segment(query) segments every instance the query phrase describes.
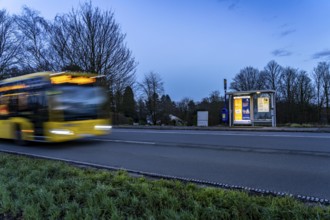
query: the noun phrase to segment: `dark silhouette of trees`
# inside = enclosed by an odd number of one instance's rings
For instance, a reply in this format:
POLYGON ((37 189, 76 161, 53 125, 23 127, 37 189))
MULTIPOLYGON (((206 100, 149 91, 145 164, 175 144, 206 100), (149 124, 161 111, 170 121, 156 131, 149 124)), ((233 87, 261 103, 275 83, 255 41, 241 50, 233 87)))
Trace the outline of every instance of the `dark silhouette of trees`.
POLYGON ((142 97, 138 99, 137 104, 137 115, 139 124, 145 125, 147 123, 146 119, 147 121, 148 111, 144 100, 142 97))
POLYGON ((265 85, 264 83, 265 79, 265 78, 264 74, 257 69, 254 68, 249 66, 243 69, 234 77, 233 81, 230 85, 230 89, 232 89, 238 91, 258 90, 263 89, 265 85))
POLYGON ((277 95, 276 93, 277 97, 279 93, 280 79, 280 77, 282 73, 283 69, 276 61, 272 60, 273 61, 267 62, 269 63, 265 66, 263 72, 262 70, 262 74, 264 77, 264 86, 262 86, 266 89, 269 89, 277 91, 277 95))
POLYGON ((142 96, 146 104, 146 107, 149 115, 153 124, 157 124, 158 120, 160 120, 160 101, 159 97, 161 97, 162 96, 164 91, 163 82, 159 74, 158 74, 154 72, 150 72, 144 76, 144 78, 140 84, 139 82, 139 87, 142 93, 142 96))
POLYGON ((221 110, 224 106, 224 97, 221 97, 219 91, 214 91, 210 93, 209 97, 203 98, 202 101, 196 104, 195 118, 197 121, 197 111, 208 111, 208 124, 211 126, 219 125, 221 122, 221 110))
MULTIPOLYGON (((274 61, 270 61, 262 71, 249 67, 243 69, 234 77, 234 81, 231 85, 231 89, 236 88, 237 91, 259 90, 263 89, 270 90, 276 90, 277 120, 278 124, 293 123, 321 123, 318 111, 320 109, 326 110, 326 92, 323 90, 329 88, 328 79, 329 69, 329 64, 325 63, 321 63, 314 71, 314 76, 318 78, 319 86, 315 86, 315 83, 306 71, 296 69, 289 66, 284 68, 274 61), (253 82, 250 77, 251 77, 258 82, 253 82), (319 90, 319 96, 316 94, 319 90)), ((170 124, 165 116, 173 111, 175 115, 184 121, 186 125, 196 125, 197 111, 209 111, 209 125, 213 126, 221 124, 221 109, 225 106, 224 99, 218 91, 213 91, 208 97, 204 98, 199 102, 195 102, 189 98, 185 98, 176 103, 170 101, 169 95, 157 96, 157 99, 150 98, 149 101, 145 99, 140 101, 139 107, 145 107, 148 113, 138 115, 142 117, 151 116, 155 111, 150 111, 150 106, 151 100, 156 101, 160 115, 157 119, 162 124, 170 124), (171 103, 166 106, 164 103, 171 103)), ((144 91, 151 91, 151 86, 144 88, 144 91)), ((148 77, 144 78, 144 84, 147 85, 148 77)), ((157 93, 149 92, 149 97, 157 93)), ((140 108, 139 112, 146 112, 140 108)))
POLYGON ((224 102, 223 98, 221 98, 219 91, 213 91, 209 96, 208 100, 209 102, 208 110, 209 112, 209 125, 213 126, 221 123, 220 112, 221 110, 224 106, 224 102))
POLYGON ((325 62, 319 62, 316 68, 314 68, 313 74, 315 90, 316 97, 316 101, 318 112, 318 118, 321 122, 325 122, 326 123, 330 121, 329 114, 329 98, 330 90, 329 92, 330 86, 330 64, 325 62), (322 110, 324 106, 325 108, 325 117, 321 117, 322 115, 322 110))
POLYGON ((24 7, 21 15, 15 15, 14 18, 17 28, 19 39, 22 43, 22 51, 19 64, 21 68, 27 70, 31 72, 43 71, 47 71, 54 70, 52 59, 52 52, 49 45, 50 39, 49 33, 50 29, 50 25, 44 18, 40 17, 38 12, 31 9, 27 7, 24 7))
POLYGON ((124 92, 123 97, 122 110, 126 118, 127 117, 133 119, 131 120, 136 120, 136 105, 134 97, 134 94, 132 88, 129 86, 127 86, 124 92))
POLYGON ((19 63, 19 55, 21 51, 21 47, 22 41, 18 38, 16 29, 15 24, 13 18, 9 16, 5 10, 0 10, 0 74, 1 74, 0 78, 12 77, 10 76, 12 75, 4 75, 10 69, 16 68, 16 67, 19 63))
POLYGON ((176 104, 176 115, 181 119, 189 126, 196 125, 197 117, 196 118, 197 113, 196 106, 195 102, 191 99, 187 98, 184 98, 176 104))
POLYGON ((168 95, 163 95, 161 96, 159 105, 160 109, 160 119, 162 124, 170 124, 172 123, 169 116, 171 113, 173 116, 176 110, 175 108, 176 108, 174 101, 173 103, 169 95, 167 94, 168 95))
POLYGON ((51 30, 51 45, 56 55, 55 59, 59 64, 61 69, 66 66, 70 66, 75 65, 80 67, 84 71, 96 73, 106 76, 106 80, 111 94, 115 95, 118 91, 122 94, 127 86, 132 86, 135 81, 135 73, 136 63, 131 52, 124 43, 125 35, 121 33, 120 27, 115 21, 113 12, 109 11, 101 11, 98 7, 93 7, 91 3, 85 3, 76 10, 73 9, 70 13, 57 16, 51 30))
POLYGON ((315 117, 309 118, 309 112, 313 111, 310 107, 314 96, 314 91, 311 79, 309 77, 306 72, 307 71, 301 71, 298 73, 297 80, 297 91, 295 101, 296 99, 298 110, 298 122, 301 123, 310 122, 311 120, 313 121, 318 117, 315 117))
POLYGON ((321 69, 321 82, 323 93, 324 101, 326 116, 326 123, 329 123, 330 119, 330 111, 329 107, 330 103, 329 104, 330 98, 330 64, 328 63, 319 63, 318 67, 322 68, 321 69))
POLYGON ((284 69, 280 77, 280 84, 279 86, 280 94, 282 94, 278 97, 282 100, 290 104, 294 103, 295 94, 297 90, 297 79, 298 73, 297 75, 298 70, 290 67, 288 67, 284 69))

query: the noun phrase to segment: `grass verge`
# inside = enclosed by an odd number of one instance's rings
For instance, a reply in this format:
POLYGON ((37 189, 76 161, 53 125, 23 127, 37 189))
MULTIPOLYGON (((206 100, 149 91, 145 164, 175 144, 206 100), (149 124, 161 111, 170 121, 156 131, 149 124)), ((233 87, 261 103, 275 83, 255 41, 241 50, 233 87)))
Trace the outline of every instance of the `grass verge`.
POLYGON ((190 219, 326 219, 330 219, 330 207, 318 206, 309 206, 290 198, 251 196, 244 192, 201 187, 191 184, 184 184, 178 181, 152 180, 130 177, 126 172, 112 172, 87 168, 78 168, 65 163, 5 154, 0 153, 0 219, 190 219))

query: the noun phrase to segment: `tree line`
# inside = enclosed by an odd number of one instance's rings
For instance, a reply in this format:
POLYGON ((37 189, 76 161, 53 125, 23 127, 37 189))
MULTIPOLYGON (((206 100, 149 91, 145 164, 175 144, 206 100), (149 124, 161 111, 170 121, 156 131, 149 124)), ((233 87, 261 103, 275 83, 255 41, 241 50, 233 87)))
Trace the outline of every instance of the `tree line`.
MULTIPOLYGON (((261 70, 249 66, 242 69, 235 75, 230 84, 230 89, 234 91, 269 90, 276 90, 277 124, 296 123, 328 124, 330 120, 329 102, 330 94, 330 63, 324 62, 319 62, 310 75, 306 71, 288 67, 283 67, 273 60, 272 60, 261 70)), ((137 119, 147 119, 149 115, 149 123, 156 124, 172 124, 175 122, 168 116, 172 113, 182 119, 183 123, 187 125, 196 125, 197 119, 197 111, 209 111, 209 125, 217 125, 221 123, 220 112, 223 107, 228 107, 228 103, 224 103, 225 99, 218 91, 214 91, 207 97, 198 102, 188 98, 184 98, 178 102, 172 102, 170 96, 164 94, 163 85, 160 75, 153 72, 146 74, 142 82, 138 84, 141 91, 142 95, 136 104, 137 119)))
POLYGON ((114 124, 131 124, 133 123, 155 125, 180 125, 193 126, 197 124, 197 111, 209 111, 209 126, 219 125, 221 122, 220 110, 225 106, 224 97, 220 95, 220 91, 214 91, 210 93, 209 97, 203 98, 199 103, 189 98, 184 98, 180 101, 176 102, 171 99, 170 95, 166 94, 164 90, 164 82, 159 74, 152 71, 146 74, 145 73, 143 80, 136 85, 136 91, 139 95, 134 95, 133 89, 131 87, 127 87, 123 95, 118 95, 119 111, 112 113, 116 116, 114 119, 114 124), (138 96, 137 100, 134 99, 138 96))
MULTIPOLYGON (((130 50, 125 43, 125 37, 115 19, 113 11, 103 11, 89 3, 83 4, 67 13, 57 15, 53 20, 46 20, 36 11, 25 6, 20 15, 10 15, 4 10, 0 10, 0 79, 41 71, 80 71, 96 73, 105 76, 104 83, 107 89, 110 102, 108 110, 112 112, 114 124, 130 124, 134 123, 147 124, 174 124, 195 125, 197 120, 197 111, 209 111, 209 125, 217 125, 221 123, 220 110, 225 106, 224 97, 217 91, 211 92, 209 96, 197 102, 189 98, 184 98, 178 102, 174 102, 164 90, 164 83, 159 73, 153 72, 146 73, 141 82, 136 82, 136 71, 137 63, 130 50)), ((253 67, 246 67, 234 76, 230 85, 231 90, 240 91, 270 89, 276 90, 277 114, 277 123, 328 123, 330 119, 329 103, 330 89, 330 82, 329 63, 321 62, 315 67, 312 73, 290 67, 283 67, 275 61, 270 61, 261 71, 253 67)))
POLYGON ((107 87, 111 103, 111 109, 116 108, 115 97, 117 93, 123 93, 127 86, 133 87, 135 80, 135 74, 137 63, 125 43, 125 35, 121 32, 119 24, 115 21, 113 12, 109 11, 101 11, 98 7, 93 7, 91 3, 84 3, 77 9, 72 9, 70 12, 56 16, 53 20, 49 21, 40 16, 39 12, 24 6, 20 15, 10 15, 4 10, 0 10, 0 78, 2 79, 34 72, 45 71, 78 71, 95 73, 105 76, 104 83, 107 87))
POLYGON ((327 124, 330 120, 329 102, 330 88, 330 64, 326 62, 319 62, 310 75, 305 71, 290 67, 283 67, 273 60, 272 60, 261 70, 251 67, 243 68, 233 79, 230 85, 230 88, 236 91, 243 91, 269 89, 276 91, 277 117, 277 121, 280 123, 310 123, 327 124))

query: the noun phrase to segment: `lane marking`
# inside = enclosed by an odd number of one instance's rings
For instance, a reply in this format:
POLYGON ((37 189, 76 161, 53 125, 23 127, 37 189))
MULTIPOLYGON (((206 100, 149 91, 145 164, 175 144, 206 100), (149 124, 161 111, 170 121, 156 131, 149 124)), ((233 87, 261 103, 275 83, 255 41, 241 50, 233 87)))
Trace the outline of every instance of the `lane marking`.
POLYGON ((98 138, 100 139, 96 138, 91 139, 93 140, 100 141, 110 142, 121 143, 137 144, 153 145, 156 145, 156 142, 150 142, 138 141, 134 141, 118 140, 102 139, 98 138))
POLYGON ((246 147, 235 146, 209 145, 200 144, 186 143, 180 143, 158 142, 152 142, 130 141, 120 140, 100 139, 89 139, 92 140, 106 142, 122 143, 131 144, 141 144, 157 146, 161 146, 178 147, 198 149, 209 150, 231 151, 236 152, 250 152, 254 153, 273 154, 284 154, 289 155, 287 154, 314 156, 330 157, 330 152, 324 151, 312 151, 295 149, 283 148, 266 148, 246 146, 246 147))
POLYGON ((145 134, 143 133, 154 134, 171 134, 182 135, 180 134, 189 135, 201 135, 220 136, 249 136, 268 137, 277 137, 296 138, 311 138, 330 139, 330 135, 325 136, 325 135, 316 136, 308 135, 300 135, 290 134, 286 135, 274 134, 257 134, 253 133, 249 134, 229 133, 216 133, 212 132, 208 133, 190 132, 174 131, 137 131, 131 130, 133 131, 117 130, 116 130, 112 132, 115 133, 115 132, 124 133, 140 133, 145 134))

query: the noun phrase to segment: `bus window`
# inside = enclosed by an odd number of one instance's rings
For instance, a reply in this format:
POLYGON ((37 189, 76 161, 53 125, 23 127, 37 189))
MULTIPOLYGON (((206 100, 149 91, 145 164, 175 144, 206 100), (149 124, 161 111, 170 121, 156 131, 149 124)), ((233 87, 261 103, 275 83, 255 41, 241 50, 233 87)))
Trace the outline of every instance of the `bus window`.
POLYGON ((13 95, 8 96, 9 98, 8 109, 11 116, 15 116, 17 115, 18 103, 17 95, 15 94, 13 95))
POLYGON ((52 101, 51 111, 63 111, 64 121, 71 121, 87 119, 95 119, 99 117, 99 112, 101 107, 106 100, 106 98, 100 87, 88 86, 80 87, 82 86, 62 86, 58 88, 61 92, 51 96, 52 101))
POLYGON ((20 111, 27 110, 28 106, 27 99, 28 97, 26 93, 21 93, 20 95, 19 93, 18 100, 18 110, 20 111))
POLYGON ((7 105, 0 104, 0 116, 7 116, 9 114, 8 107, 7 105))
POLYGON ((7 116, 9 114, 8 103, 8 96, 1 96, 0 99, 0 116, 7 116))

